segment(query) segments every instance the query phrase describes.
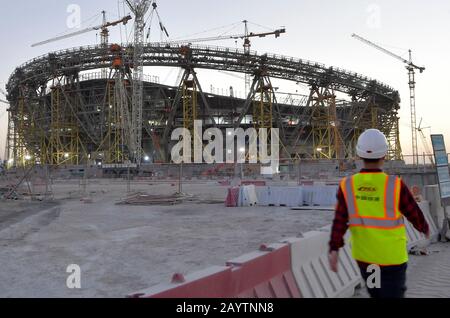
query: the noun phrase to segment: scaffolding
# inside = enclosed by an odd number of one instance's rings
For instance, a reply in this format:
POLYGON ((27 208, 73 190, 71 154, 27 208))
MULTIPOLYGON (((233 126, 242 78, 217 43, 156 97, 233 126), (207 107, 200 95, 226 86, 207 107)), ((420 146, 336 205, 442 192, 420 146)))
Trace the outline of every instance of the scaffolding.
POLYGON ((399 121, 400 119, 397 114, 395 114, 393 120, 393 124, 392 128, 388 131, 387 137, 389 148, 388 155, 388 159, 393 160, 404 160, 402 152, 402 147, 401 147, 399 135, 400 135, 399 128, 399 121))
POLYGON ((267 77, 259 77, 257 87, 255 90, 255 94, 253 104, 253 123, 256 130, 263 128, 268 129, 268 135, 270 132, 270 130, 273 126, 273 105, 274 95, 273 88, 270 82, 267 77))
POLYGON ((23 89, 21 89, 19 98, 18 102, 17 121, 17 125, 14 125, 15 129, 15 137, 17 144, 16 152, 14 161, 18 167, 25 167, 31 159, 27 152, 25 140, 26 129, 26 125, 25 120, 26 120, 25 109, 25 99, 23 89))
POLYGON ((191 136, 194 136, 194 124, 198 117, 197 89, 197 86, 194 80, 183 80, 182 90, 183 94, 182 98, 183 102, 183 127, 191 132, 191 136))
POLYGON ((336 110, 336 97, 333 91, 327 88, 322 88, 312 87, 313 94, 312 99, 312 113, 311 118, 313 149, 313 159, 343 159, 345 155, 344 153, 342 138, 339 129, 339 125, 336 110))
POLYGON ((106 91, 106 102, 104 111, 105 111, 107 120, 106 135, 97 151, 104 154, 105 163, 109 164, 120 163, 124 163, 123 136, 123 129, 119 98, 117 98, 120 93, 116 89, 115 80, 108 80, 106 91))
POLYGON ((59 80, 51 88, 51 101, 50 105, 51 107, 50 136, 47 150, 43 152, 47 154, 47 160, 46 164, 57 165, 78 165, 82 156, 80 149, 79 127, 78 127, 75 116, 67 103, 62 102, 65 98, 63 89, 59 80))

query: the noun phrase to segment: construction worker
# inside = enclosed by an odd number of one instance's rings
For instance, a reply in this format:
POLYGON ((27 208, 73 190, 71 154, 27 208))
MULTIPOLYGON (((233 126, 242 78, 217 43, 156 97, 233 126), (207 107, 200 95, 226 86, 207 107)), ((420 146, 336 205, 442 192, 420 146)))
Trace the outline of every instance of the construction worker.
POLYGON ((350 239, 353 257, 359 265, 362 277, 367 283, 369 278, 372 282, 366 285, 371 298, 403 298, 406 290, 406 272, 408 259, 407 246, 407 239, 403 215, 420 232, 425 234, 429 239, 429 227, 421 211, 408 188, 398 176, 389 176, 381 170, 388 150, 387 140, 383 133, 375 129, 369 129, 360 136, 357 146, 357 155, 364 161, 364 167, 360 173, 343 179, 340 185, 337 196, 338 201, 336 207, 329 246, 329 259, 331 271, 338 272, 338 250, 344 246, 344 236, 349 226, 351 234, 350 239), (379 281, 373 274, 380 273, 379 281))

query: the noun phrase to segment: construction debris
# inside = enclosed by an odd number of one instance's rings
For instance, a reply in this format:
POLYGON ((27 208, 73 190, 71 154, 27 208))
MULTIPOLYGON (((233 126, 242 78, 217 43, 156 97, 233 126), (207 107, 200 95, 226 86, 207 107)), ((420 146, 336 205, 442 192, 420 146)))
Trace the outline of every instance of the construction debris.
POLYGON ((116 203, 118 205, 133 205, 137 206, 158 205, 171 205, 180 204, 186 202, 194 202, 198 204, 223 204, 223 200, 205 199, 200 198, 196 196, 184 193, 177 193, 170 195, 151 195, 143 192, 139 192, 130 195, 124 199, 116 203))
POLYGON ((140 192, 142 193, 136 193, 131 195, 127 197, 123 200, 117 203, 119 205, 145 205, 173 205, 192 200, 193 196, 185 194, 175 193, 177 194, 162 196, 164 195, 152 195, 140 192))

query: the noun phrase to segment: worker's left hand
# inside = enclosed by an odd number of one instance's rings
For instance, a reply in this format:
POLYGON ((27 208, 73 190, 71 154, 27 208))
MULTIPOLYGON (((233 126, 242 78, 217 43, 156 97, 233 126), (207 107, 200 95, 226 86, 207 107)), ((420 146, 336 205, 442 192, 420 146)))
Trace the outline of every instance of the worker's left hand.
POLYGON ((329 255, 329 260, 330 268, 333 272, 337 273, 338 271, 338 251, 331 251, 329 255))

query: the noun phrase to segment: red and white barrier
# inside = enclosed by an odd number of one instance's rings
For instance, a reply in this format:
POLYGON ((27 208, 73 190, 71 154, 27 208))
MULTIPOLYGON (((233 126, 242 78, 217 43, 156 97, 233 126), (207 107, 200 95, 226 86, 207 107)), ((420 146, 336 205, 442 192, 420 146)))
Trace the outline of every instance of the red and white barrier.
POLYGON ((239 187, 233 187, 228 189, 228 194, 225 202, 225 206, 228 207, 237 207, 238 205, 239 191, 239 187))
POLYGON ((231 268, 223 266, 215 266, 205 270, 194 273, 184 277, 180 274, 175 274, 171 283, 163 283, 148 289, 128 295, 129 298, 229 298, 232 292, 231 279, 231 268))
POLYGON ((233 293, 232 297, 245 298, 300 298, 300 293, 292 272, 291 259, 291 251, 288 244, 275 244, 263 248, 259 251, 247 254, 227 262, 227 265, 232 267, 232 279, 233 293))
POLYGON ((184 277, 179 274, 174 275, 171 283, 158 285, 146 290, 128 295, 132 298, 294 298, 299 298, 300 294, 292 272, 290 248, 288 244, 274 244, 259 251, 247 254, 227 262, 227 267, 217 266, 184 277))

